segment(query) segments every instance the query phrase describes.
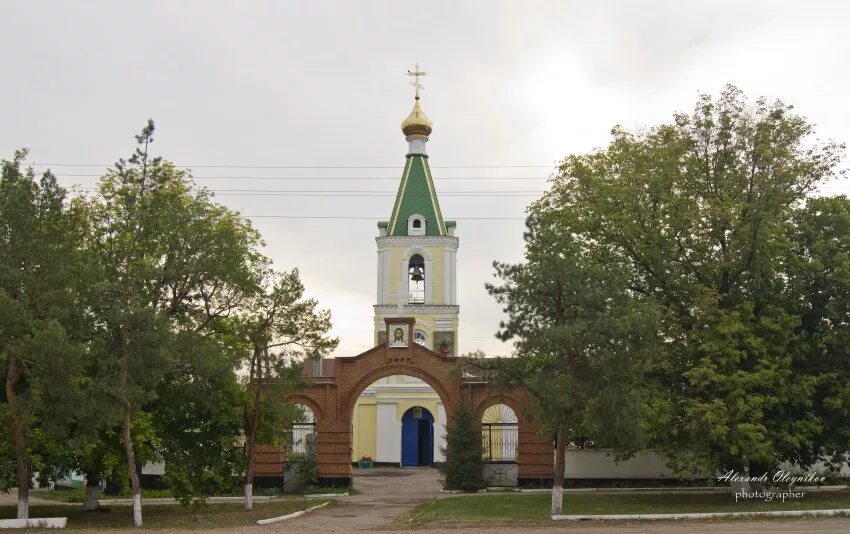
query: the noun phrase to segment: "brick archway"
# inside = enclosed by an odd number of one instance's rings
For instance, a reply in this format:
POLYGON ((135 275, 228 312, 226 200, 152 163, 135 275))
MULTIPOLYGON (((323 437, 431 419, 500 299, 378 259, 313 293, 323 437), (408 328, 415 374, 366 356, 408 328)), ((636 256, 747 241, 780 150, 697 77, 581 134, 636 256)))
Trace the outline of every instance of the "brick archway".
MULTIPOLYGON (((356 356, 325 359, 318 370, 310 368, 307 373, 310 386, 291 395, 287 400, 310 406, 316 414, 316 455, 317 471, 320 481, 327 484, 350 485, 352 475, 352 419, 354 406, 361 392, 372 383, 386 376, 405 375, 420 379, 434 389, 445 407, 447 422, 450 424, 458 407, 463 403, 470 406, 478 421, 486 406, 510 399, 507 403, 517 414, 519 421, 519 482, 552 479, 552 452, 550 439, 537 435, 538 425, 526 418, 521 408, 528 400, 523 390, 495 394, 484 381, 462 378, 456 368, 457 358, 443 355, 411 342, 405 347, 391 347, 384 343, 356 356)), ((408 339, 412 340, 415 320, 411 318, 386 319, 388 325, 406 323, 408 330, 408 339)))
MULTIPOLYGON (((453 399, 446 384, 436 376, 414 365, 406 364, 390 364, 376 369, 366 375, 351 387, 348 396, 340 401, 340 414, 349 414, 349 418, 353 417, 353 410, 360 394, 369 386, 380 379, 390 376, 397 375, 408 376, 422 380, 435 391, 446 409, 447 419, 449 412, 453 413, 455 408, 453 399)), ((429 350, 432 354, 444 358, 438 354, 429 350)))

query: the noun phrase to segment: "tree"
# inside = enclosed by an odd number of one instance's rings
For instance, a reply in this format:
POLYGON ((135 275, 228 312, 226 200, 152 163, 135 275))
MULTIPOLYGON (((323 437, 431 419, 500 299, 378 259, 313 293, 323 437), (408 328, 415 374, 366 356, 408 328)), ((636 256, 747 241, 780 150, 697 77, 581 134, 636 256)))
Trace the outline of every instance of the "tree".
POLYGON ((833 176, 843 146, 833 143, 812 143, 813 126, 782 102, 749 101, 731 85, 717 98, 702 94, 692 114, 675 114, 674 122, 634 134, 615 127, 609 147, 591 153, 566 157, 545 200, 565 220, 572 221, 566 229, 584 242, 597 262, 621 265, 626 276, 625 287, 638 296, 658 302, 664 309, 660 331, 665 342, 652 364, 651 387, 646 428, 651 445, 681 474, 709 476, 719 469, 740 469, 746 473, 752 465, 765 466, 793 456, 794 440, 809 442, 813 451, 822 447, 806 394, 821 379, 799 372, 798 318, 788 304, 784 262, 793 247, 788 229, 795 212, 818 183, 833 176))
POLYGON ((486 485, 483 475, 483 465, 481 435, 480 425, 475 424, 471 410, 466 406, 461 406, 454 414, 452 424, 447 427, 446 438, 446 446, 440 449, 445 456, 445 461, 439 468, 443 478, 443 485, 445 489, 471 492, 483 489, 486 485))
POLYGON ((235 372, 238 361, 235 347, 231 346, 227 336, 207 333, 183 332, 180 338, 177 363, 165 374, 156 391, 156 398, 148 408, 153 415, 153 422, 159 441, 158 452, 165 465, 164 481, 183 504, 202 501, 205 497, 234 489, 233 475, 238 472, 242 464, 243 455, 238 443, 242 428, 242 407, 244 394, 235 372))
POLYGON ((570 232, 571 221, 544 199, 531 207, 525 235, 526 248, 523 262, 518 264, 493 263, 501 284, 487 284, 487 289, 504 308, 508 318, 501 323, 497 337, 505 341, 515 339, 515 357, 472 360, 473 365, 489 370, 498 383, 524 387, 534 400, 532 415, 540 422, 543 430, 556 436, 556 451, 553 469, 552 515, 561 514, 566 442, 571 429, 583 424, 595 438, 626 454, 638 448, 642 377, 648 356, 656 341, 657 310, 652 303, 627 290, 625 274, 620 264, 596 262, 588 252, 586 245, 570 232))
POLYGON ((139 146, 129 160, 119 160, 100 181, 98 195, 86 204, 91 218, 91 230, 87 245, 96 254, 103 275, 97 286, 99 298, 91 305, 99 319, 102 351, 97 380, 120 409, 121 435, 133 499, 134 524, 142 525, 141 494, 133 436, 135 424, 148 424, 149 418, 143 408, 155 398, 157 387, 165 375, 177 365, 182 332, 200 331, 217 317, 229 314, 243 289, 251 284, 254 266, 258 258, 259 236, 249 223, 236 214, 213 202, 207 190, 194 188, 188 172, 158 158, 149 157, 148 149, 153 140, 154 124, 151 120, 136 138, 139 146))
POLYGON ((11 162, 3 160, 0 181, 0 355, 5 373, 5 404, 3 411, 10 425, 15 460, 18 491, 18 518, 28 518, 28 497, 32 473, 31 459, 36 456, 46 460, 37 466, 43 476, 48 477, 54 468, 57 455, 52 441, 61 441, 67 434, 67 425, 73 418, 82 349, 73 329, 80 317, 78 284, 83 278, 82 257, 78 248, 81 227, 77 216, 69 207, 63 190, 49 170, 37 181, 32 170, 22 171, 21 166, 27 152, 17 151, 11 162))
MULTIPOLYGON (((287 393, 302 386, 300 362, 306 359, 319 359, 337 347, 338 339, 326 336, 331 327, 330 311, 316 311, 316 300, 303 298, 304 290, 297 269, 279 274, 267 268, 253 297, 242 312, 238 327, 245 344, 243 368, 246 372, 246 394, 243 409, 244 433, 246 441, 246 464, 244 488, 244 505, 246 512, 251 510, 255 458, 258 440, 264 428, 279 428, 295 415, 295 408, 282 403, 287 393)), ((265 441, 274 440, 275 436, 267 431, 265 441)))
POLYGON ((827 460, 837 466, 850 463, 850 350, 850 200, 846 196, 809 198, 806 205, 795 211, 789 229, 791 246, 785 262, 784 277, 787 281, 786 301, 788 312, 795 318, 792 327, 795 341, 792 364, 799 389, 794 392, 802 402, 783 404, 779 413, 771 414, 770 421, 776 421, 780 426, 773 431, 779 438, 777 445, 783 458, 805 465, 821 460, 827 460))

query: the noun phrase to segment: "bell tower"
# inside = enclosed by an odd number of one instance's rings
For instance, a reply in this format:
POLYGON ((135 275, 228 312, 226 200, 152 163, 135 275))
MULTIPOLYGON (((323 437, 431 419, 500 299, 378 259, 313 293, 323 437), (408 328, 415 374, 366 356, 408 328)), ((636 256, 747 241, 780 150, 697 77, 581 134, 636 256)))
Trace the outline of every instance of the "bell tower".
POLYGON ((459 312, 456 281, 456 258, 458 239, 455 235, 456 222, 443 219, 429 166, 426 145, 433 126, 421 109, 419 91, 421 87, 418 77, 426 75, 418 66, 407 74, 414 77, 415 96, 413 110, 400 126, 409 146, 406 161, 390 219, 378 222, 379 235, 376 239, 378 252, 377 301, 375 306, 374 327, 376 344, 384 343, 386 339, 385 319, 391 317, 415 318, 414 340, 432 350, 448 356, 457 356, 457 333, 459 312))

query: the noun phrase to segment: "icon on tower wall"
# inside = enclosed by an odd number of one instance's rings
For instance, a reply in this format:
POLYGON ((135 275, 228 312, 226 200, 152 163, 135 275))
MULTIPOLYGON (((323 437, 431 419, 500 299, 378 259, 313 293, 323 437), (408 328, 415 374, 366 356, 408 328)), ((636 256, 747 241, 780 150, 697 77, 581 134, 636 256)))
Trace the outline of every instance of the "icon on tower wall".
POLYGON ((449 332, 439 331, 434 333, 434 351, 444 356, 454 356, 454 351, 455 339, 454 332, 449 332))
POLYGON ((391 335, 389 346, 394 348, 407 347, 408 345, 408 324, 391 324, 389 328, 391 335))

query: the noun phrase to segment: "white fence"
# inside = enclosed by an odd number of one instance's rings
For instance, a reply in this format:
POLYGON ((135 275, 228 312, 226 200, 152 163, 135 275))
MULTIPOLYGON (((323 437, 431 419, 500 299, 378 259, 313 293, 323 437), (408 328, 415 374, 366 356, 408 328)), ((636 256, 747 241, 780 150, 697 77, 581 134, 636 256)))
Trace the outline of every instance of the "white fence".
POLYGON ((627 460, 617 463, 611 451, 603 449, 588 449, 584 450, 566 450, 565 479, 666 479, 677 478, 653 452, 639 453, 627 460))

